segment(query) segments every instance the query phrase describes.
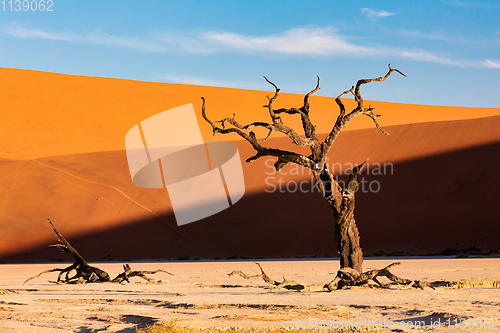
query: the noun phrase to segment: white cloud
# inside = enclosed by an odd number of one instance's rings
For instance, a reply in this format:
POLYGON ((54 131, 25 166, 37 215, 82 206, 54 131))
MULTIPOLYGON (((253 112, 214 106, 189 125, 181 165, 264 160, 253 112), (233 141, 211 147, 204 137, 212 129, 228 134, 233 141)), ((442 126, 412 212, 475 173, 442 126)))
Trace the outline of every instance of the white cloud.
POLYGON ((293 29, 280 34, 265 36, 250 36, 225 32, 178 33, 174 32, 167 32, 151 34, 145 39, 115 36, 99 32, 85 34, 63 33, 55 33, 45 32, 38 29, 28 29, 16 26, 4 28, 3 31, 17 38, 26 39, 49 39, 79 43, 88 43, 111 46, 125 47, 150 52, 169 52, 167 51, 194 53, 212 53, 230 50, 235 51, 249 51, 303 55, 346 55, 360 53, 374 53, 373 48, 356 45, 347 41, 347 38, 336 34, 332 28, 305 28, 293 29))
POLYGON ((370 18, 376 18, 387 17, 395 15, 397 13, 392 12, 388 12, 384 10, 381 10, 379 11, 368 8, 361 8, 361 12, 366 15, 370 18))
POLYGON ((445 4, 457 6, 461 7, 465 7, 477 9, 499 9, 500 5, 496 4, 485 3, 476 1, 461 1, 447 0, 449 1, 444 1, 445 4))
POLYGON ((168 46, 168 51, 171 52, 197 53, 206 54, 214 53, 218 51, 217 47, 213 45, 202 36, 207 33, 199 32, 184 32, 177 31, 173 32, 159 32, 149 35, 156 39, 157 43, 168 46))
POLYGON ((404 51, 400 51, 401 58, 410 59, 415 61, 437 63, 447 65, 460 67, 475 68, 479 68, 500 69, 500 62, 494 62, 490 60, 454 60, 443 57, 437 56, 422 50, 416 49, 417 50, 404 51))
POLYGON ((14 37, 22 39, 32 39, 36 38, 45 39, 65 41, 71 42, 75 38, 68 33, 50 33, 42 31, 38 29, 27 29, 20 27, 14 26, 4 28, 4 32, 14 37))
POLYGON ((194 85, 217 86, 226 86, 231 87, 235 86, 235 82, 227 81, 213 80, 208 78, 184 75, 178 75, 167 74, 163 75, 159 75, 157 78, 162 81, 165 81, 173 83, 190 84, 194 85))
POLYGON ((464 40, 461 36, 457 35, 452 35, 434 32, 425 33, 421 31, 415 30, 409 30, 401 29, 398 33, 406 37, 412 38, 423 39, 443 41, 452 44, 470 44, 464 40))
POLYGON ((147 52, 166 52, 166 47, 160 44, 153 40, 151 41, 128 37, 123 37, 115 36, 100 32, 99 32, 78 36, 77 41, 85 42, 102 45, 123 47, 147 52))
POLYGON ((492 62, 494 61, 489 60, 485 60, 484 65, 484 67, 488 68, 499 69, 500 69, 500 61, 492 62))
POLYGON ((159 74, 154 79, 158 81, 173 83, 208 86, 225 87, 245 89, 249 89, 262 90, 266 84, 261 82, 257 83, 238 80, 214 80, 206 77, 185 75, 167 74, 159 74))
MULTIPOLYGON (((114 36, 101 32, 95 32, 83 34, 76 34, 71 32, 55 33, 42 31, 38 29, 28 29, 17 26, 10 26, 2 30, 13 37, 24 39, 42 39, 55 40, 63 42, 84 43, 126 48, 147 52, 169 53, 168 52, 201 54, 231 52, 241 52, 262 54, 267 53, 308 56, 325 56, 378 57, 411 59, 415 61, 430 62, 453 66, 498 69, 498 63, 490 60, 459 60, 446 58, 421 49, 406 49, 382 45, 373 45, 367 46, 354 43, 348 37, 340 35, 332 28, 300 28, 289 30, 279 34, 263 36, 251 36, 227 32, 165 32, 149 34, 142 38, 114 36)), ((204 78, 182 77, 170 77, 169 80, 190 84, 235 86, 230 82, 211 82, 204 78)), ((415 31, 406 33, 418 37, 423 34, 415 31)), ((432 37, 439 39, 443 37, 437 35, 432 37)))
POLYGON ((43 39, 54 40, 77 43, 87 43, 112 46, 124 47, 149 52, 162 52, 166 51, 165 47, 154 42, 155 41, 142 40, 135 38, 115 36, 100 32, 96 32, 84 34, 75 34, 70 32, 58 33, 45 32, 38 29, 29 29, 17 26, 16 24, 2 29, 8 34, 14 37, 22 39, 43 39))
POLYGON ((268 52, 279 53, 307 55, 346 55, 358 53, 370 52, 374 50, 367 47, 356 45, 347 41, 347 38, 335 34, 334 30, 330 28, 300 28, 289 30, 280 34, 258 37, 248 36, 232 33, 216 33, 210 32, 204 34, 200 37, 208 42, 218 43, 221 46, 237 50, 268 52))
POLYGON ((430 62, 443 64, 447 65, 462 66, 465 64, 462 64, 458 61, 451 60, 446 58, 434 55, 425 51, 418 49, 413 50, 404 50, 398 52, 402 58, 416 60, 414 61, 430 62))
MULTIPOLYGON (((395 30, 395 34, 410 38, 417 39, 422 39, 436 41, 441 41, 451 45, 479 46, 484 47, 500 44, 500 40, 496 36, 493 38, 484 38, 480 37, 470 38, 466 38, 462 35, 457 33, 433 32, 424 32, 417 30, 410 30, 400 29, 396 31, 395 30)), ((500 31, 496 33, 500 35, 500 31)))

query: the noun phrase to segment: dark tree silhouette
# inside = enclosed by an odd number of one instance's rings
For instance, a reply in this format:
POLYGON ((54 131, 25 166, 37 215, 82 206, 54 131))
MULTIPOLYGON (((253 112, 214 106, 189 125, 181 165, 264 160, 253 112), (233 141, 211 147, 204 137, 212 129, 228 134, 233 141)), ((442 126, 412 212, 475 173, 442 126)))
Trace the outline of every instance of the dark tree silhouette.
POLYGON ((26 280, 23 284, 42 275, 53 272, 60 272, 56 281, 48 281, 50 282, 60 284, 81 284, 95 282, 113 282, 115 283, 130 282, 130 278, 135 277, 140 277, 144 279, 149 283, 161 283, 161 281, 157 281, 146 276, 145 274, 154 274, 159 272, 163 272, 172 275, 173 274, 161 269, 154 271, 132 271, 128 264, 124 265, 123 264, 124 272, 119 274, 119 275, 111 281, 108 273, 96 267, 90 266, 83 257, 79 254, 56 228, 48 215, 48 220, 56 235, 58 243, 50 246, 59 248, 63 252, 69 252, 74 258, 76 262, 65 268, 55 268, 44 271, 26 280), (75 271, 74 275, 70 277, 70 274, 75 271), (65 278, 61 279, 63 274, 65 274, 65 278))
MULTIPOLYGON (((235 116, 215 121, 210 120, 206 115, 205 100, 203 96, 202 116, 212 127, 214 135, 218 133, 222 134, 235 133, 250 143, 257 153, 245 161, 251 162, 265 156, 276 157, 274 166, 277 172, 289 163, 294 163, 309 168, 324 197, 332 210, 335 221, 335 244, 340 257, 340 266, 344 278, 339 279, 345 283, 349 280, 354 281, 359 278, 358 284, 362 284, 371 279, 376 279, 376 275, 392 276, 388 270, 391 265, 370 275, 366 276, 369 272, 362 274, 363 253, 359 241, 359 235, 354 216, 355 200, 355 192, 357 185, 357 177, 365 162, 352 169, 348 182, 344 188, 340 186, 328 168, 328 154, 338 136, 344 127, 357 116, 366 115, 374 121, 376 127, 385 135, 389 135, 379 124, 377 120, 380 115, 374 113, 371 106, 365 107, 361 92, 362 85, 374 82, 384 82, 394 71, 406 77, 401 71, 391 68, 389 63, 389 70, 385 76, 372 79, 359 79, 355 86, 337 96, 335 100, 340 110, 338 117, 330 132, 322 142, 317 138, 314 126, 310 118, 310 96, 320 90, 318 78, 316 87, 305 95, 303 105, 298 108, 286 108, 274 109, 273 104, 279 96, 280 89, 272 82, 265 77, 263 78, 276 89, 273 97, 268 97, 268 104, 264 106, 268 109, 271 122, 256 122, 246 125, 242 125, 235 120, 235 116), (308 156, 290 151, 262 146, 262 142, 266 141, 273 132, 280 132, 288 136, 296 146, 309 147, 311 154, 308 156), (304 135, 298 134, 296 130, 284 124, 280 114, 299 115, 301 118, 304 135), (341 98, 352 93, 357 104, 353 110, 347 112, 341 98), (266 128, 269 134, 260 142, 251 128, 266 128)), ((233 273, 244 277, 245 273, 239 272, 233 273)), ((405 280, 406 284, 412 282, 405 280)))

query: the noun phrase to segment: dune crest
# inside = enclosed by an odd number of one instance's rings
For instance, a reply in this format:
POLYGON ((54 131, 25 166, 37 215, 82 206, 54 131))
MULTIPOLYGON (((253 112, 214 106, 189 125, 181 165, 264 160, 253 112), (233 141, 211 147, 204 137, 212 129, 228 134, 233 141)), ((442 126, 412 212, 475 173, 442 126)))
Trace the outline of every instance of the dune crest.
MULTIPOLYGON (((1 158, 14 159, 32 159, 50 156, 118 150, 124 149, 124 137, 128 130, 141 121, 158 113, 182 105, 192 103, 195 109, 200 111, 197 115, 198 121, 205 141, 213 139, 211 128, 201 117, 201 97, 205 97, 207 101, 207 113, 213 119, 220 119, 235 114, 239 122, 267 121, 269 117, 264 108, 268 91, 260 91, 177 84, 147 82, 119 79, 79 76, 20 69, 0 68, 0 80, 2 115, 0 126, 1 158)), ((379 121, 382 126, 427 122, 468 119, 500 115, 500 108, 474 108, 414 105, 372 101, 364 101, 374 107, 383 116, 379 121)), ((329 133, 339 111, 333 97, 312 96, 311 101, 311 119, 317 126, 317 133, 329 133)), ((293 107, 303 105, 303 95, 282 93, 276 102, 276 107, 293 107)), ((347 126, 346 130, 373 128, 373 122, 367 117, 360 117, 347 126)), ((288 116, 284 121, 291 126, 300 127, 300 118, 288 116)), ((227 135, 218 140, 238 140, 237 136, 227 135)), ((345 99, 347 108, 354 106, 353 100, 345 99)), ((345 82, 347 88, 354 82, 345 82)), ((268 133, 256 133, 263 136, 268 133)), ((313 88, 314 78, 310 84, 313 88)))

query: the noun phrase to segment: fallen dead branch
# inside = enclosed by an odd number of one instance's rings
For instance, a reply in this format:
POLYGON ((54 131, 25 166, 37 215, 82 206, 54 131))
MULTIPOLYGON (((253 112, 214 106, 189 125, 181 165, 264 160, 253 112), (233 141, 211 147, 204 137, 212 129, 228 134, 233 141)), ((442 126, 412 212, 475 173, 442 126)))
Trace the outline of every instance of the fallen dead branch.
POLYGON ((381 287, 385 287, 378 279, 378 277, 385 277, 397 285, 422 289, 425 287, 435 288, 431 283, 421 280, 414 280, 404 279, 397 276, 390 272, 390 268, 401 263, 393 263, 381 269, 374 269, 361 274, 352 268, 346 267, 339 270, 334 280, 328 283, 321 283, 306 285, 301 284, 294 281, 288 280, 284 277, 282 282, 271 279, 264 271, 260 263, 254 262, 259 268, 262 274, 249 275, 241 271, 233 271, 228 274, 229 277, 238 275, 246 279, 257 279, 261 278, 267 283, 273 285, 272 290, 279 289, 293 290, 301 292, 330 291, 330 292, 335 290, 353 286, 360 286, 365 285, 372 281, 381 287))
POLYGON ((111 282, 121 283, 126 282, 130 282, 129 278, 135 277, 139 277, 144 279, 149 283, 153 283, 158 284, 162 282, 161 280, 157 281, 146 276, 145 274, 155 274, 161 272, 174 276, 175 275, 167 271, 160 269, 153 271, 132 271, 129 265, 127 264, 123 264, 124 272, 119 274, 118 276, 114 278, 111 282))
POLYGON ((54 231, 55 232, 58 243, 50 246, 57 247, 63 252, 68 252, 72 254, 76 262, 65 268, 55 268, 44 271, 26 280, 23 285, 29 281, 51 272, 60 272, 56 281, 50 281, 48 282, 59 284, 81 284, 95 282, 116 282, 114 283, 130 282, 130 278, 135 277, 140 277, 144 279, 149 283, 153 283, 157 284, 163 282, 149 278, 144 274, 153 274, 163 272, 174 276, 173 274, 161 269, 154 271, 132 271, 128 264, 124 265, 124 272, 119 274, 117 277, 111 280, 108 273, 96 267, 90 266, 83 257, 79 254, 56 228, 48 215, 48 220, 54 231), (70 277, 71 272, 75 271, 74 275, 70 277), (61 277, 65 275, 63 280, 61 277))

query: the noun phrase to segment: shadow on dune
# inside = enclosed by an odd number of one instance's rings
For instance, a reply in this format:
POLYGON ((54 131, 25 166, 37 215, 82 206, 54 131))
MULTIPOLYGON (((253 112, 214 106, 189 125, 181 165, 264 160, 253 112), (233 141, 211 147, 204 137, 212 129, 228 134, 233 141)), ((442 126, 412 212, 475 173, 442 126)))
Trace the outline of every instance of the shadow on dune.
MULTIPOLYGON (((447 248, 466 248, 474 245, 484 251, 500 248, 500 226, 498 222, 500 195, 500 142, 439 155, 393 164, 392 174, 374 175, 372 170, 362 171, 366 190, 371 182, 375 191, 375 181, 381 186, 377 193, 364 193, 361 189, 357 195, 356 217, 364 251, 383 249, 390 252, 398 251, 410 254, 422 254, 441 251, 447 248)), ((292 257, 335 256, 333 217, 329 208, 319 193, 281 193, 277 191, 273 193, 262 192, 254 195, 245 195, 235 206, 216 215, 178 228, 173 214, 164 215, 161 220, 157 218, 140 219, 128 224, 91 234, 68 238, 72 245, 89 261, 109 260, 204 259, 292 257)), ((69 261, 72 257, 46 245, 32 250, 0 258, 1 262, 13 262, 59 260, 69 261)), ((303 188, 311 189, 311 184, 304 184, 303 188)))

